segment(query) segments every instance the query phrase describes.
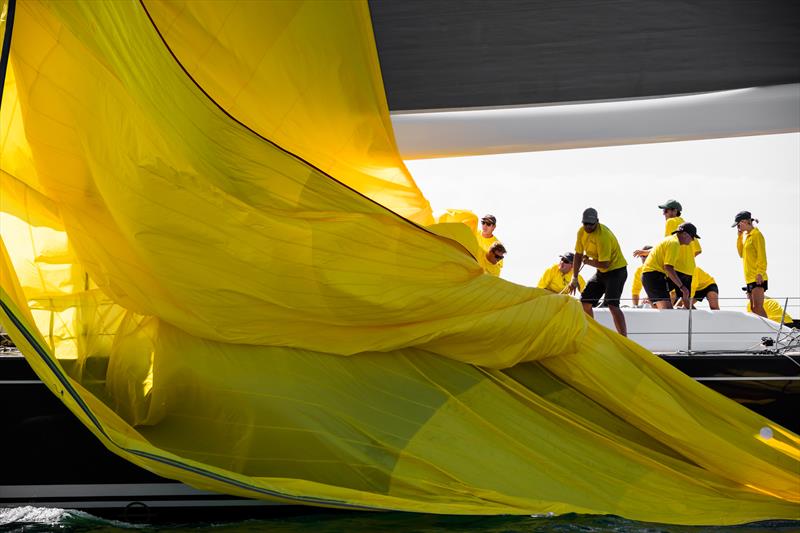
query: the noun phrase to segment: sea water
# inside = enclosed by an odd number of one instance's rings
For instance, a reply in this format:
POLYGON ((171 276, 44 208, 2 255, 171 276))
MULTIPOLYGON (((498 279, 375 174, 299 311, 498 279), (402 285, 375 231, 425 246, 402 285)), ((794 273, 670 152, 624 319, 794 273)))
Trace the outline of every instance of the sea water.
POLYGON ((0 509, 0 532, 97 532, 120 531, 171 532, 193 532, 205 530, 215 533, 249 532, 310 533, 368 533, 388 531, 419 532, 465 532, 488 533, 579 532, 583 533, 606 532, 631 533, 690 533, 710 532, 753 533, 757 532, 786 533, 800 533, 800 521, 771 521, 735 526, 676 526, 632 521, 612 516, 603 516, 570 514, 557 516, 497 516, 489 517, 433 515, 391 512, 373 513, 346 511, 314 511, 307 514, 222 522, 207 520, 203 522, 142 524, 103 519, 84 512, 49 508, 22 507, 10 509, 0 509))

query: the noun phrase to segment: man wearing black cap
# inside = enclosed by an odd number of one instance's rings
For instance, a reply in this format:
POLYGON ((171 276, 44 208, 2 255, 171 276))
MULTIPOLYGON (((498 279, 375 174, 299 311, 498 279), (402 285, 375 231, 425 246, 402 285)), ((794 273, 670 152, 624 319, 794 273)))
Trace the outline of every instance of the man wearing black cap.
MULTIPOLYGON (((559 294, 566 294, 572 272, 574 259, 574 253, 568 252, 560 256, 560 262, 553 265, 545 271, 538 282, 537 287, 543 289, 559 294)), ((582 276, 578 275, 579 290, 583 291, 585 286, 585 282, 582 276)))
POLYGON ((598 269, 595 275, 590 278, 581 294, 581 300, 585 312, 593 317, 593 307, 597 305, 602 296, 608 307, 618 333, 627 337, 627 329, 624 315, 618 306, 627 276, 627 265, 616 237, 606 226, 600 224, 597 211, 592 207, 585 209, 582 215, 582 225, 577 234, 573 267, 573 276, 568 291, 573 295, 579 284, 579 273, 583 263, 598 269))
POLYGON ((686 308, 691 307, 690 298, 691 277, 679 276, 674 265, 679 261, 681 248, 690 245, 693 240, 698 238, 696 227, 690 223, 683 223, 674 231, 672 235, 666 238, 650 251, 643 266, 642 283, 650 301, 660 309, 673 309, 669 291, 674 289, 682 298, 686 308))

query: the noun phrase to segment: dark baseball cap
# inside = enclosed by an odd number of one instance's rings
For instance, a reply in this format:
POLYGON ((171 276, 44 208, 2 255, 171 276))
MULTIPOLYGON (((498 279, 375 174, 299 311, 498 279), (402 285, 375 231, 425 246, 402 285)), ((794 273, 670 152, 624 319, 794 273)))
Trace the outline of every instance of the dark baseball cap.
POLYGON ((481 222, 485 222, 490 223, 493 225, 496 225, 496 218, 494 215, 488 214, 486 215, 485 215, 481 218, 481 222))
POLYGON ((664 204, 657 206, 661 209, 675 209, 679 211, 682 211, 682 207, 680 203, 676 200, 672 199, 668 199, 664 204))
POLYGON ((598 214, 596 209, 589 207, 583 211, 582 218, 582 223, 594 224, 598 222, 598 214))
POLYGON ((736 227, 739 222, 743 220, 748 220, 752 219, 752 217, 751 212, 747 211, 741 211, 735 215, 735 221, 732 227, 736 227))
POLYGON ((672 232, 673 235, 680 232, 686 232, 691 236, 696 239, 701 238, 697 234, 697 230, 695 226, 691 223, 687 222, 679 225, 676 230, 672 232))
POLYGON ((565 262, 569 263, 573 263, 574 261, 574 253, 570 252, 568 252, 558 256, 562 259, 566 261, 565 262))

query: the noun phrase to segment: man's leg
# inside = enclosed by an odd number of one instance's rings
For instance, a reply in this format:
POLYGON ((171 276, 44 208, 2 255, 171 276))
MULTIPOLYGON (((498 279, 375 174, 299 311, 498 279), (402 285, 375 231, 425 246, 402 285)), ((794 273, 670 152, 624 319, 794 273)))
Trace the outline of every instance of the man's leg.
POLYGON ((718 296, 717 292, 712 291, 708 292, 706 296, 708 300, 709 306, 711 310, 720 310, 718 296))
POLYGON ((673 309, 673 305, 669 299, 659 299, 661 300, 654 301, 656 308, 661 309, 673 309))
POLYGON ((609 308, 616 328, 619 334, 623 336, 627 337, 627 328, 625 319, 624 314, 619 307, 615 305, 613 306, 610 305, 609 308))
POLYGON ((627 328, 624 314, 620 308, 620 300, 627 277, 627 268, 625 267, 605 273, 605 288, 606 290, 604 300, 607 304, 617 330, 620 335, 627 337, 627 328))
POLYGON ((581 302, 585 313, 589 316, 593 318, 593 307, 603 294, 604 290, 604 285, 599 278, 598 273, 595 273, 587 282, 581 295, 581 302))

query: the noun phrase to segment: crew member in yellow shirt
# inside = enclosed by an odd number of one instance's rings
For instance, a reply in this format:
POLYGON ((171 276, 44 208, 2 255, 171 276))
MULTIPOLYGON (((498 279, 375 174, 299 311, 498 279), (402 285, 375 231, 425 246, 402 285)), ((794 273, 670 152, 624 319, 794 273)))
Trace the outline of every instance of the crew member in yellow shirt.
POLYGON ((753 218, 749 211, 742 211, 736 214, 734 223, 732 227, 736 227, 738 231, 737 240, 737 251, 743 261, 743 265, 748 297, 754 313, 764 317, 768 317, 764 307, 765 292, 768 290, 767 261, 764 235, 753 225, 759 221, 753 218))
POLYGON ((643 266, 642 283, 652 303, 660 309, 669 309, 673 308, 669 292, 675 287, 676 293, 680 293, 685 306, 689 306, 691 281, 688 285, 680 278, 674 266, 680 258, 680 248, 690 245, 693 240, 698 238, 696 227, 690 223, 684 223, 677 227, 672 236, 666 238, 650 251, 643 266))
MULTIPOLYGON (((793 318, 788 313, 784 313, 784 310, 776 300, 766 297, 765 296, 763 306, 767 314, 768 319, 781 324, 781 319, 783 319, 783 324, 786 325, 792 326, 794 322, 793 318)), ((753 312, 751 303, 748 300, 747 309, 748 312, 753 312)), ((742 288, 746 291, 746 286, 742 288)))
MULTIPOLYGON (((566 294, 571 277, 571 273, 573 268, 574 253, 568 252, 560 256, 560 262, 553 265, 544 272, 539 281, 537 287, 543 289, 559 294, 566 294)), ((585 282, 582 276, 578 275, 579 290, 583 291, 585 286, 585 282)))
POLYGON ((715 279, 697 265, 692 277, 691 292, 692 303, 702 302, 706 297, 708 300, 710 310, 719 310, 719 290, 717 285, 715 279))
MULTIPOLYGON (((639 307, 640 295, 642 288, 642 281, 641 281, 643 266, 647 256, 645 255, 640 255, 640 257, 642 264, 636 269, 633 280, 632 289, 632 302, 634 307, 639 307)), ((653 247, 649 245, 645 245, 640 250, 649 252, 653 247)), ((642 302, 642 306, 651 306, 649 301, 646 297, 642 302)))
POLYGON ((498 241, 491 245, 491 247, 483 255, 479 256, 479 264, 484 268, 485 272, 496 277, 499 277, 501 269, 501 263, 505 256, 507 251, 503 244, 498 241))
POLYGON ((694 309, 697 302, 702 302, 706 297, 708 300, 710 310, 719 310, 719 290, 717 285, 715 279, 696 265, 692 279, 691 290, 690 292, 694 309))
POLYGON ((627 264, 616 238, 610 229, 600 223, 597 211, 591 207, 584 210, 582 217, 582 224, 577 233, 573 266, 573 275, 568 289, 572 295, 579 286, 579 273, 583 264, 595 267, 597 271, 587 283, 585 288, 581 293, 581 300, 584 310, 589 316, 593 317, 593 306, 597 305, 602 296, 608 307, 617 330, 622 336, 627 336, 627 328, 624 315, 619 306, 622 293, 627 276, 627 264))
MULTIPOLYGON (((683 283, 691 286, 691 279, 693 275, 695 267, 695 257, 703 251, 698 240, 693 240, 691 246, 680 249, 680 257, 674 267, 683 283)), ((664 204, 657 206, 661 209, 666 222, 665 227, 664 236, 668 237, 674 234, 677 227, 685 222, 682 216, 682 206, 677 200, 669 199, 664 204)), ((633 256, 646 257, 648 252, 644 250, 637 250, 633 256)))
MULTIPOLYGON (((480 229, 477 233, 477 240, 480 247, 484 252, 488 252, 494 243, 498 242, 498 238, 493 233, 496 228, 497 220, 495 216, 488 213, 481 218, 481 225, 480 229)), ((503 265, 501 260, 497 267, 498 274, 503 265)))

